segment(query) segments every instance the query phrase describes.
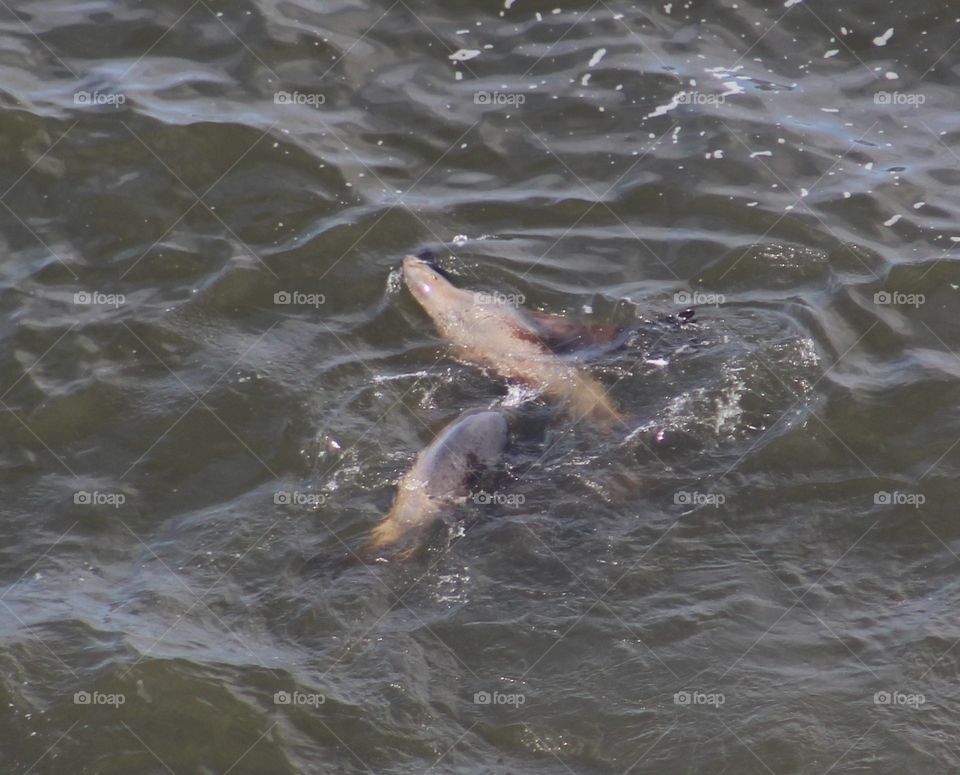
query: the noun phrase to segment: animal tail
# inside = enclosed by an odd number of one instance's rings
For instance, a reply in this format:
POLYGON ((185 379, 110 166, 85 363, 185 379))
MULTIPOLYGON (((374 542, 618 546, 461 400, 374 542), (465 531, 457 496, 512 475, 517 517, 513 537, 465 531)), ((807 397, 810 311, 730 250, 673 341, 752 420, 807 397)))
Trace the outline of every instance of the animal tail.
POLYGON ((400 525, 393 519, 386 517, 372 531, 369 540, 356 554, 364 564, 377 564, 390 561, 406 561, 421 555, 436 534, 447 523, 442 519, 431 519, 413 528, 400 525))

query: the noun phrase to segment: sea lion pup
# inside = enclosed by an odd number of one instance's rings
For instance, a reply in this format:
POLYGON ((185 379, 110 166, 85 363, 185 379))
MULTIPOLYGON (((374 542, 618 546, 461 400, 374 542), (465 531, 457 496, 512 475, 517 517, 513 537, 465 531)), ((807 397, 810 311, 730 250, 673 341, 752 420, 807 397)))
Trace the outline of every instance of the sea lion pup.
POLYGON ((464 360, 492 368, 506 378, 530 385, 551 397, 566 402, 576 419, 588 416, 606 426, 624 421, 607 396, 604 387, 574 364, 561 359, 556 353, 572 343, 582 342, 590 331, 596 332, 598 328, 578 327, 560 317, 527 311, 504 302, 496 295, 478 293, 455 288, 429 259, 407 255, 402 264, 405 283, 412 294, 428 314, 441 334, 453 343, 464 360))
POLYGON ((509 438, 509 424, 504 412, 490 410, 473 410, 462 414, 437 434, 433 441, 419 453, 412 467, 400 480, 396 497, 390 511, 374 530, 364 554, 369 558, 382 557, 385 553, 403 560, 424 546, 437 529, 448 522, 450 510, 457 500, 466 497, 501 460, 509 438))

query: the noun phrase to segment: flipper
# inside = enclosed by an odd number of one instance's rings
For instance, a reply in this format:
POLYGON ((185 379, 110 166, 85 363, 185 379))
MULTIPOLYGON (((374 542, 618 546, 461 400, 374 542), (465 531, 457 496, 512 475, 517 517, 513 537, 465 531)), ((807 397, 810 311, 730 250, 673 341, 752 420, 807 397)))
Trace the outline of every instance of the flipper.
POLYGON ((599 323, 582 323, 570 320, 561 316, 535 311, 523 310, 523 315, 529 322, 535 338, 556 354, 564 354, 579 349, 616 343, 626 329, 622 327, 599 323))
MULTIPOLYGON (((602 353, 619 349, 629 344, 632 334, 646 325, 650 325, 648 321, 638 320, 623 326, 593 322, 585 323, 567 319, 561 316, 537 311, 522 310, 523 316, 530 325, 530 331, 518 331, 519 337, 538 342, 553 352, 560 355, 593 348, 602 353)), ((678 313, 660 318, 657 323, 679 330, 688 325, 695 324, 695 309, 687 308, 678 313)))

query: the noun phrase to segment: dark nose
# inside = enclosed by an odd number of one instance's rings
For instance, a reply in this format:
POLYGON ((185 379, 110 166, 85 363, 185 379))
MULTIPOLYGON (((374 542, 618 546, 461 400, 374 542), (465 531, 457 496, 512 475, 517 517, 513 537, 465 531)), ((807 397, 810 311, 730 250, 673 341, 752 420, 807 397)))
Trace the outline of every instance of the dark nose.
POLYGON ((435 272, 442 277, 448 280, 452 280, 448 272, 441 267, 435 254, 429 249, 425 249, 416 254, 416 257, 424 262, 435 272))

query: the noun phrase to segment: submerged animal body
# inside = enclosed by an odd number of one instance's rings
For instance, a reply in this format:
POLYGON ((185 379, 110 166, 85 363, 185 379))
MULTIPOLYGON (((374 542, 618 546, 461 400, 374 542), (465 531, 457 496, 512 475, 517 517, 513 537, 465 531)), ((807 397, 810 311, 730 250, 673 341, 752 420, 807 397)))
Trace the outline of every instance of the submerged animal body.
POLYGON ((577 420, 587 415, 605 425, 620 420, 620 415, 609 399, 603 386, 575 364, 560 358, 554 351, 590 339, 594 333, 604 337, 608 332, 576 326, 563 318, 526 311, 489 294, 476 293, 455 287, 427 260, 409 254, 403 260, 404 280, 411 293, 430 316, 440 333, 453 344, 464 360, 492 368, 506 378, 527 384, 568 405, 577 420))
POLYGON ((467 496, 482 478, 493 470, 502 459, 509 437, 509 425, 505 415, 498 411, 471 411, 463 414, 444 428, 418 455, 411 469, 401 478, 395 500, 389 513, 374 530, 367 552, 371 556, 393 555, 406 556, 423 546, 437 529, 448 521, 451 508, 458 500, 467 496))

